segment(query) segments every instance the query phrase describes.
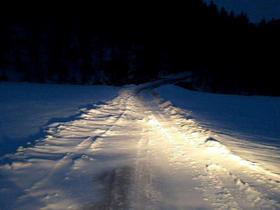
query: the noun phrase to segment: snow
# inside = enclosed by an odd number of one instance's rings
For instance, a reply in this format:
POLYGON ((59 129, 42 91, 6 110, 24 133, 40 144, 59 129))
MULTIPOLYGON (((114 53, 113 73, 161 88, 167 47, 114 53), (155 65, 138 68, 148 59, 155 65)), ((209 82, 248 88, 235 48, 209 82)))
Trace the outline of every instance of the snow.
MULTIPOLYGON (((121 89, 116 96, 94 106, 90 106, 74 118, 51 124, 47 127, 42 140, 20 148, 17 152, 8 156, 9 161, 0 165, 0 208, 5 209, 107 209, 251 209, 280 209, 280 175, 273 170, 243 157, 231 149, 255 152, 256 147, 248 148, 242 148, 237 145, 229 146, 223 142, 230 142, 226 133, 221 134, 216 131, 219 127, 210 120, 211 112, 203 111, 209 118, 208 124, 201 112, 201 123, 195 107, 200 106, 200 113, 205 105, 197 105, 205 102, 209 94, 201 93, 195 104, 187 109, 179 108, 186 104, 188 96, 199 94, 187 91, 175 86, 168 86, 158 87, 169 80, 164 80, 138 86, 128 86, 121 89), (174 106, 179 100, 181 104, 174 106)), ((279 160, 272 159, 271 164, 279 164, 279 160)), ((266 145, 270 152, 272 146, 266 145)), ((240 143, 246 145, 241 138, 240 143)), ((234 131, 231 137, 235 136, 234 131)), ((255 140, 254 144, 259 145, 255 140)))
POLYGON ((79 109, 91 106, 95 103, 107 100, 117 95, 119 88, 107 86, 90 86, 68 85, 54 85, 19 83, 0 82, 0 156, 1 156, 7 153, 14 152, 17 147, 24 146, 28 143, 33 141, 43 136, 43 130, 48 125, 54 122, 66 121, 75 118, 76 115, 79 115, 79 109))
POLYGON ((157 89, 157 92, 165 99, 171 101, 173 105, 184 109, 204 128, 216 132, 216 138, 226 145, 232 150, 243 157, 252 161, 253 162, 257 162, 273 170, 280 175, 280 97, 246 96, 215 94, 192 91, 173 85, 165 85, 157 89))

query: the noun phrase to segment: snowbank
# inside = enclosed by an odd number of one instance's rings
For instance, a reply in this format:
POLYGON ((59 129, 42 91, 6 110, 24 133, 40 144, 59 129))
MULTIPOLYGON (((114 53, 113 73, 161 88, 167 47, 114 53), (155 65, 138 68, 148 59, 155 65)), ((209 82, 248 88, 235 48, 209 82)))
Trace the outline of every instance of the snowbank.
POLYGON ((52 122, 69 120, 77 115, 80 108, 105 100, 112 98, 117 95, 119 88, 107 86, 89 86, 67 85, 56 85, 17 83, 12 83, 2 82, 0 85, 0 156, 14 151, 19 146, 25 146, 27 142, 31 142, 42 136, 44 127, 52 122))
POLYGON ((157 91, 161 97, 172 102, 173 105, 184 109, 203 127, 215 132, 219 140, 233 151, 239 155, 254 162, 261 163, 274 171, 280 172, 279 168, 280 164, 280 97, 241 96, 231 95, 215 94, 191 91, 174 85, 166 85, 158 88, 157 91))

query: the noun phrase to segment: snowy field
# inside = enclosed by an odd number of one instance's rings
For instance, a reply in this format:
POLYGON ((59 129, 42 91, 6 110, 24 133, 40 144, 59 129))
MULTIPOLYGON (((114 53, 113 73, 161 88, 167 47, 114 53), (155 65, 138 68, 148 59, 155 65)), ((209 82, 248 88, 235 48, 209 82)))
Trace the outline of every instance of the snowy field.
POLYGON ((40 84, 14 83, 0 82, 0 156, 14 151, 20 146, 25 146, 28 142, 32 143, 43 135, 43 131, 45 127, 53 122, 69 121, 79 114, 79 109, 84 108, 95 103, 109 99, 117 95, 118 88, 106 86, 89 86, 67 85, 48 85, 40 84))
POLYGON ((245 96, 215 94, 192 91, 172 85, 167 85, 159 88, 157 91, 164 99, 171 101, 174 106, 185 109, 201 126, 214 132, 216 136, 222 143, 226 145, 232 150, 239 155, 254 162, 257 162, 279 174, 280 174, 280 97, 245 96))
MULTIPOLYGON (((24 125, 25 120, 37 110, 31 108, 40 102, 40 107, 55 100, 58 105, 39 113, 36 117, 47 115, 44 125, 55 116, 47 113, 57 113, 56 117, 65 118, 48 125, 39 140, 20 148, 14 153, 6 157, 4 162, 0 164, 0 209, 10 210, 14 209, 29 210, 46 209, 50 210, 67 209, 138 209, 212 209, 279 210, 280 206, 279 143, 279 128, 279 98, 231 96, 193 92, 171 85, 159 86, 164 82, 159 81, 152 83, 138 86, 128 86, 119 90, 111 87, 40 86, 40 91, 45 89, 48 94, 35 92, 34 85, 3 84, 5 97, 10 99, 5 101, 7 108, 2 112, 9 124, 15 131, 24 125), (13 112, 20 108, 20 104, 26 104, 25 95, 27 88, 36 100, 29 103, 30 111, 26 115, 26 109, 20 109, 26 116, 18 122, 18 116, 10 116, 7 112, 8 107, 17 107, 13 112), (65 107, 65 103, 72 104, 67 113, 59 111, 58 107, 65 107), (77 114, 78 106, 86 106, 88 108, 77 114), (104 102, 92 105, 100 100, 104 102), (11 89, 13 94, 6 94, 11 89), (55 95, 46 98, 50 93, 55 95)), ((22 145, 14 137, 15 144, 22 145)), ((35 123, 37 130, 40 123, 35 123)))

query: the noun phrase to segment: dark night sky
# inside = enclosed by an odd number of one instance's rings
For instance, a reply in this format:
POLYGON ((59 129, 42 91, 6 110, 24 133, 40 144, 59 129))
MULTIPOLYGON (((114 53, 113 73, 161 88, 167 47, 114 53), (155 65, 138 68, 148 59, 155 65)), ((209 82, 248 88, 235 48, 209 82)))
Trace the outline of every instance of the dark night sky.
MULTIPOLYGON (((248 14, 249 17, 252 22, 258 22, 263 18, 269 20, 273 18, 280 18, 280 0, 214 0, 214 2, 218 4, 220 6, 224 6, 226 9, 231 10, 238 14, 242 11, 248 14)), ((210 0, 205 0, 206 2, 210 2, 210 0)))

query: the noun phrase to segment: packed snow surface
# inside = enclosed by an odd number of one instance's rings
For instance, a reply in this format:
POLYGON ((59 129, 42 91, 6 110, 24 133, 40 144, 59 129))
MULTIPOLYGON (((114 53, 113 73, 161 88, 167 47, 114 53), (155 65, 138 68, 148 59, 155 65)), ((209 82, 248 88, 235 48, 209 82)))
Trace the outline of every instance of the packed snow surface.
MULTIPOLYGON (((81 114, 72 120, 50 124, 46 129, 44 138, 33 145, 19 148, 16 153, 9 155, 0 167, 0 209, 137 209, 141 210, 146 209, 280 209, 280 175, 273 169, 239 154, 240 150, 249 151, 254 157, 254 148, 262 152, 261 142, 254 141, 251 149, 237 145, 246 145, 247 139, 241 140, 242 135, 237 135, 240 144, 223 144, 234 140, 235 132, 231 135, 232 140, 225 131, 231 131, 225 122, 225 129, 218 132, 220 128, 210 116, 214 113, 208 110, 203 110, 203 105, 192 103, 191 107, 187 107, 188 97, 197 93, 185 92, 176 86, 164 86, 155 90, 161 83, 157 82, 136 87, 132 86, 123 88, 115 98, 94 105, 82 110, 81 114), (239 148, 237 154, 230 148, 239 148)), ((268 144, 264 149, 267 153, 269 149, 273 160, 269 162, 271 166, 279 164, 279 160, 272 155, 278 154, 277 145, 268 144)), ((211 100, 205 100, 209 96, 202 94, 197 96, 196 103, 207 103, 211 106, 211 100)), ((217 115, 223 115, 223 110, 217 109, 217 115)), ((276 116, 271 116, 271 120, 277 121, 276 116)), ((278 98, 270 99, 277 103, 278 98)), ((233 97, 227 96, 228 101, 233 97)), ((263 97, 260 101, 268 99, 263 97)))

